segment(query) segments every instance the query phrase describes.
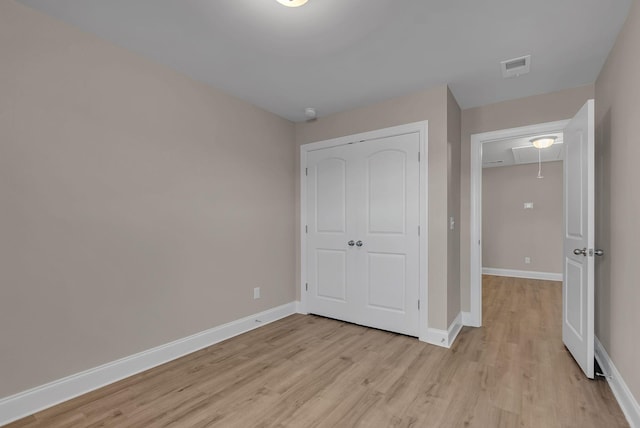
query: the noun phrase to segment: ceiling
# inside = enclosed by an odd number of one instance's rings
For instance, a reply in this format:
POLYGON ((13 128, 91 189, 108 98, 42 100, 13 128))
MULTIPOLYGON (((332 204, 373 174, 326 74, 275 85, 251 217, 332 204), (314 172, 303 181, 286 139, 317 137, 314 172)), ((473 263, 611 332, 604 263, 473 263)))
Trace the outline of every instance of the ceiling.
POLYGON ((481 0, 311 0, 301 8, 283 7, 274 0, 18 0, 23 3, 231 94, 290 120, 303 121, 305 107, 315 107, 322 116, 442 84, 449 84, 462 109, 593 83, 602 67, 629 10, 631 0, 481 0), (499 61, 532 54, 530 74, 508 79, 501 77, 499 61))
POLYGON ((482 144, 482 164, 483 168, 498 167, 533 163, 538 163, 540 154, 540 161, 545 162, 557 161, 563 159, 562 151, 563 137, 563 133, 547 133, 543 136, 556 136, 556 141, 552 146, 541 150, 537 149, 530 143, 534 136, 529 136, 518 138, 494 141, 482 144))

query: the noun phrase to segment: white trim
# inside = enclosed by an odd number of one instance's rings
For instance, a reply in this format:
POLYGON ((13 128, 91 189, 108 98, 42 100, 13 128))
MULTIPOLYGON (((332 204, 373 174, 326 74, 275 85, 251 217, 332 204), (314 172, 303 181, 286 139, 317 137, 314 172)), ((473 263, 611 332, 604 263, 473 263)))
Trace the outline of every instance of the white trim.
POLYGON ((275 308, 215 327, 211 329, 108 363, 25 391, 17 394, 0 399, 0 426, 4 425, 55 405, 149 369, 262 326, 296 313, 296 306, 295 301, 275 308))
POLYGON ((594 341, 595 347, 595 358, 603 371, 611 389, 621 408, 631 428, 640 428, 640 405, 624 381, 621 375, 613 363, 606 350, 596 336, 594 341))
POLYGON ((471 135, 470 147, 471 151, 470 192, 470 313, 471 325, 478 327, 482 326, 482 202, 482 148, 483 144, 500 140, 539 134, 563 131, 569 120, 560 121, 507 129, 471 135))
POLYGON ((419 218, 420 224, 419 251, 419 298, 421 303, 419 317, 419 340, 425 341, 426 334, 428 327, 428 309, 429 305, 428 290, 428 238, 429 234, 428 219, 428 163, 429 159, 428 150, 428 120, 407 125, 409 129, 414 129, 419 132, 420 148, 421 157, 420 161, 419 194, 419 218))
POLYGON ((462 312, 460 312, 449 327, 448 332, 448 343, 449 347, 451 347, 461 330, 463 326, 462 321, 462 312))
POLYGON ((308 315, 308 312, 304 311, 303 310, 302 305, 300 301, 296 301, 295 304, 295 313, 304 315, 308 315))
POLYGON ((489 275, 520 278, 541 280, 556 281, 563 281, 563 273, 552 273, 546 272, 528 271, 507 269, 493 268, 483 267, 482 270, 483 275, 489 275))
POLYGON ((438 346, 449 348, 452 346, 463 326, 463 314, 461 311, 457 316, 446 331, 438 329, 430 328, 427 331, 427 336, 425 342, 438 346))
POLYGON ((428 121, 425 120, 392 127, 385 128, 336 138, 309 143, 302 145, 301 150, 306 152, 316 150, 324 149, 337 146, 345 145, 350 143, 389 137, 419 132, 427 131, 428 121))
POLYGON ((300 304, 297 311, 304 313, 308 313, 307 296, 307 254, 307 238, 306 234, 307 230, 307 205, 306 201, 307 185, 306 181, 307 175, 307 151, 304 144, 300 148, 300 225, 300 285, 300 304))
POLYGON ((473 319, 472 316, 471 312, 467 312, 463 311, 462 314, 462 326, 478 327, 476 320, 473 319))
POLYGON ((434 345, 443 347, 448 348, 448 331, 444 330, 432 328, 428 328, 424 342, 434 345))
POLYGON ((419 328, 419 340, 428 342, 428 221, 428 177, 427 173, 428 159, 428 121, 421 121, 403 125, 322 141, 305 144, 300 147, 300 221, 301 281, 300 286, 301 298, 298 310, 301 313, 307 313, 306 281, 307 274, 306 263, 306 228, 307 221, 306 196, 306 179, 307 157, 308 152, 367 140, 377 139, 412 133, 418 133, 420 142, 420 176, 419 191, 420 199, 419 203, 420 209, 420 238, 419 297, 420 301, 419 328))

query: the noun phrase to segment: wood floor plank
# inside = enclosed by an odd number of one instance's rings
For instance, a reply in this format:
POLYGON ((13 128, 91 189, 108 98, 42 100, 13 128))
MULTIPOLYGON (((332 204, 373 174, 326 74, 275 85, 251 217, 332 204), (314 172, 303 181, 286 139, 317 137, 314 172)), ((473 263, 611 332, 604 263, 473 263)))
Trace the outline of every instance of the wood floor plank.
POLYGON ((295 315, 152 369, 10 424, 7 428, 120 427, 305 427, 603 427, 623 427, 628 426, 606 382, 586 379, 561 342, 561 284, 556 282, 485 276, 483 280, 483 300, 484 328, 463 328, 452 349, 448 350, 420 342, 413 338, 314 316, 295 315))

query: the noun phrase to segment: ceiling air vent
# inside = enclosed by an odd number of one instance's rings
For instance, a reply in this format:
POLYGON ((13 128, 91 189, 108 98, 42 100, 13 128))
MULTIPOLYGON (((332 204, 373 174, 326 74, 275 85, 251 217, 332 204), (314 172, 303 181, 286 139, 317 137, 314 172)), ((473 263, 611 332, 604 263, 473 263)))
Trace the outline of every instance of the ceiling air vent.
POLYGON ((524 74, 529 73, 530 69, 531 55, 521 57, 512 59, 501 62, 502 75, 506 78, 513 77, 517 77, 524 74))

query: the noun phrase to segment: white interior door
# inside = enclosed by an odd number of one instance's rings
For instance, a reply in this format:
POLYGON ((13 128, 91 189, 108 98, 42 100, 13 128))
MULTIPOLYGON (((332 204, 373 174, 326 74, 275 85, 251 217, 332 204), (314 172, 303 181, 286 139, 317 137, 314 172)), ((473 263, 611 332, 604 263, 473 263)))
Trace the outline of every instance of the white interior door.
POLYGON ((307 284, 309 288, 308 312, 352 322, 357 322, 357 308, 353 285, 356 279, 354 275, 355 253, 347 242, 355 238, 355 218, 352 213, 354 209, 353 200, 353 173, 354 151, 352 145, 345 145, 311 152, 307 156, 307 258, 308 273, 307 284))
POLYGON ((563 341, 588 378, 594 378, 594 159, 595 155, 594 108, 594 101, 590 99, 571 121, 564 131, 564 237, 563 323, 563 341))
POLYGON ((415 133, 350 144, 310 152, 307 157, 307 307, 309 312, 360 324, 415 336, 419 335, 419 234, 419 134, 415 133))
POLYGON ((419 135, 415 133, 369 141, 354 145, 356 153, 357 194, 357 239, 362 245, 355 248, 357 269, 360 274, 358 289, 361 294, 359 300, 361 324, 418 337, 419 315, 418 304, 419 292, 419 135))

